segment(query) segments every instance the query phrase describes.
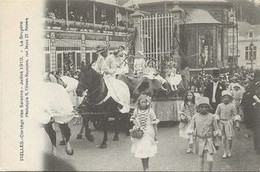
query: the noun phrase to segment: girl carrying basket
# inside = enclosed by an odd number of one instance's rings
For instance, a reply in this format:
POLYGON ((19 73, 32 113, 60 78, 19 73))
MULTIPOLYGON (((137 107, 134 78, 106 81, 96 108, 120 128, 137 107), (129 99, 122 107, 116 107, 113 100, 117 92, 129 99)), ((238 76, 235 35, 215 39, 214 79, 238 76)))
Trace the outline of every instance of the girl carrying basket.
MULTIPOLYGON (((137 106, 130 120, 134 123, 134 128, 132 129, 140 128, 143 132, 143 136, 140 138, 131 138, 132 142, 133 142, 131 150, 131 152, 135 154, 135 157, 140 158, 142 162, 143 168, 144 172, 145 171, 149 169, 149 158, 154 156, 157 152, 157 148, 156 143, 158 139, 157 138, 157 125, 159 121, 156 117, 156 116, 153 110, 150 106, 151 100, 151 98, 146 95, 141 94, 137 101, 137 106)), ((131 134, 131 129, 130 132, 131 134)))

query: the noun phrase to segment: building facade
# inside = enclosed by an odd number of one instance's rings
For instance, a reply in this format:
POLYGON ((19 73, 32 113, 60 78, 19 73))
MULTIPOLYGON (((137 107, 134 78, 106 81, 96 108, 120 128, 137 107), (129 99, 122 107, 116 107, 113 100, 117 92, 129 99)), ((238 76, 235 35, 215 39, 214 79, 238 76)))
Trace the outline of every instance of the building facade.
POLYGON ((126 46, 126 40, 133 31, 133 23, 129 17, 133 12, 133 10, 119 6, 114 1, 110 1, 74 0, 48 0, 46 4, 45 15, 45 35, 44 33, 45 44, 44 48, 45 54, 45 72, 52 71, 59 71, 64 75, 69 69, 74 71, 79 70, 82 64, 87 64, 98 58, 95 52, 97 46, 108 46, 111 53, 121 45, 126 46))
POLYGON ((249 23, 245 22, 240 22, 239 25, 239 29, 238 46, 239 52, 238 65, 250 69, 260 69, 260 25, 250 25, 249 23))
MULTIPOLYGON (((146 33, 150 33, 149 29, 158 24, 148 21, 143 25, 148 25, 147 29, 143 31, 144 43, 143 49, 146 55, 157 54, 156 59, 164 58, 172 53, 173 41, 167 41, 167 33, 165 39, 164 37, 166 32, 173 27, 177 26, 177 33, 170 34, 170 39, 173 39, 172 35, 175 35, 179 46, 176 58, 179 56, 187 58, 189 67, 194 69, 203 68, 210 68, 215 67, 219 68, 229 66, 236 66, 238 53, 237 44, 237 28, 235 15, 232 11, 232 3, 228 2, 225 0, 218 0, 214 1, 210 0, 181 0, 177 1, 171 0, 166 1, 152 0, 146 0, 142 1, 134 0, 129 0, 124 6, 130 7, 138 3, 140 10, 149 12, 149 16, 156 16, 160 18, 158 28, 164 27, 166 29, 161 29, 162 33, 152 33, 152 36, 146 33), (161 34, 157 40, 147 46, 146 45, 147 39, 153 39, 153 35, 156 35, 161 34), (173 25, 170 18, 170 24, 168 24, 169 16, 173 16, 173 25), (180 17, 175 18, 176 14, 177 16, 179 11, 180 17), (156 48, 149 48, 153 46, 156 48)), ((144 16, 144 20, 148 20, 149 17, 144 16)))

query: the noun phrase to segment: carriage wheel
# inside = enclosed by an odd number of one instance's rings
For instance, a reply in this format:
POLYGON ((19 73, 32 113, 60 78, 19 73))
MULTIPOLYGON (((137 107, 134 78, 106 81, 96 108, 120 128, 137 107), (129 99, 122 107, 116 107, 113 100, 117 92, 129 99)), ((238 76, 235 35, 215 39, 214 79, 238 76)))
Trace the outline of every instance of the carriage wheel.
POLYGON ((95 129, 100 130, 102 129, 102 124, 101 120, 94 120, 96 121, 92 121, 93 125, 95 129))

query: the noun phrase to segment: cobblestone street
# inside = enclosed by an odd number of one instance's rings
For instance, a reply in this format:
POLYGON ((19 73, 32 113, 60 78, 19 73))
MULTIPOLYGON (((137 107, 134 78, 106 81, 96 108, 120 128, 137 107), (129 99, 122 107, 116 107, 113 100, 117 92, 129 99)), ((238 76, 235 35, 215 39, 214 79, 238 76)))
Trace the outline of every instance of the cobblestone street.
MULTIPOLYGON (((76 140, 76 135, 80 128, 80 125, 76 125, 70 124, 72 134, 71 143, 74 149, 74 156, 67 156, 63 146, 58 146, 58 158, 62 159, 79 171, 97 171, 101 170, 112 171, 138 171, 142 170, 141 161, 133 156, 134 155, 130 152, 131 146, 131 139, 123 133, 120 133, 120 141, 112 141, 114 133, 110 130, 108 137, 108 145, 107 149, 100 149, 95 146, 101 142, 103 135, 101 131, 93 130, 93 135, 95 136, 95 140, 92 144, 84 138, 81 140, 76 140)), ((178 124, 160 124, 158 131, 159 142, 158 145, 158 154, 154 157, 150 159, 150 171, 198 171, 197 160, 197 156, 194 154, 186 154, 185 152, 187 145, 187 141, 179 137, 179 133, 178 124)), ((258 171, 260 168, 260 156, 255 153, 253 149, 253 137, 246 138, 244 133, 249 132, 252 136, 252 133, 245 129, 242 124, 241 130, 234 139, 233 150, 233 156, 229 159, 222 159, 223 150, 221 148, 214 156, 214 161, 213 170, 218 171, 258 171)), ((58 130, 57 135, 58 141, 59 143, 60 133, 58 130)))

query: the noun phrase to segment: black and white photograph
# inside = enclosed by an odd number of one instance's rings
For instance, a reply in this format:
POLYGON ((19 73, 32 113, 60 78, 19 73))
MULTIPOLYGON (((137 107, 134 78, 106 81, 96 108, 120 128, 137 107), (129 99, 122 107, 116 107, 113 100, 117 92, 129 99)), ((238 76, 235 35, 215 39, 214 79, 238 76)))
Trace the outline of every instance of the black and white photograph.
POLYGON ((0 35, 1 44, 0 79, 1 97, 0 146, 0 170, 53 171, 260 171, 260 0, 30 0, 4 0, 0 5, 1 12, 0 35))

